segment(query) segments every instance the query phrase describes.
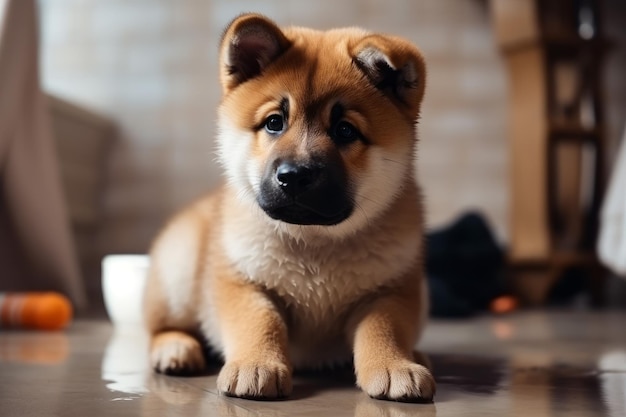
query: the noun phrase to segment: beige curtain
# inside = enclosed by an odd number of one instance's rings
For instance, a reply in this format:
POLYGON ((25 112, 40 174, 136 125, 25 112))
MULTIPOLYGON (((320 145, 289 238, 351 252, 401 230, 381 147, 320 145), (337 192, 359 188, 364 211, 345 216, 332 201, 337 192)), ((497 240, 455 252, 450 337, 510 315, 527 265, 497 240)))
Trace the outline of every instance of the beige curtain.
POLYGON ((600 220, 600 230, 598 244, 598 253, 601 260, 604 264, 616 274, 626 279, 626 128, 624 133, 609 185, 602 208, 600 220))
POLYGON ((36 8, 34 0, 0 0, 0 291, 56 290, 67 294, 78 308, 85 307, 86 300, 70 230, 51 130, 47 103, 39 84, 38 39, 36 8))

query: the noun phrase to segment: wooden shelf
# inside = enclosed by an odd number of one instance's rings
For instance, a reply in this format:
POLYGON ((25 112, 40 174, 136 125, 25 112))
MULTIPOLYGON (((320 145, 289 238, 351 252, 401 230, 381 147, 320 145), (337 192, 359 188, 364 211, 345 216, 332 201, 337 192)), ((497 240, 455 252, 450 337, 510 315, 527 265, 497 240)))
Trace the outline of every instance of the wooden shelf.
POLYGON ((528 269, 552 267, 562 268, 566 268, 574 266, 594 266, 597 262, 597 258, 594 252, 590 250, 586 251, 578 250, 556 250, 551 253, 547 259, 509 259, 509 265, 514 269, 528 269))
POLYGON ((596 142, 603 136, 600 128, 587 128, 575 123, 554 123, 550 126, 548 134, 551 140, 556 140, 580 142, 596 142))
POLYGON ((604 168, 602 69, 605 55, 612 45, 603 35, 599 2, 549 1, 492 0, 490 4, 494 21, 494 32, 509 71, 510 93, 511 193, 510 281, 521 299, 536 305, 546 303, 551 287, 571 270, 578 270, 589 279, 589 292, 595 304, 601 303, 603 273, 593 248, 596 240, 598 213, 604 187, 604 168), (582 6, 591 14, 584 19, 592 23, 594 37, 585 40, 578 32, 582 6), (579 120, 586 115, 597 122, 591 127, 583 126, 579 120))

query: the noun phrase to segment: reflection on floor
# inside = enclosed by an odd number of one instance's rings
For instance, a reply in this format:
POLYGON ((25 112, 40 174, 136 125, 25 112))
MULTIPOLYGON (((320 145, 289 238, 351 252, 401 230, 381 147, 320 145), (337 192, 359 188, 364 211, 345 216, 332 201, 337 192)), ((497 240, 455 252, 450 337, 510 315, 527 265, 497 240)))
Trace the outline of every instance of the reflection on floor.
POLYGON ((390 417, 419 416, 517 416, 521 417, 576 416, 626 417, 626 313, 544 312, 526 312, 502 318, 483 317, 461 322, 432 322, 420 346, 430 357, 438 384, 438 391, 434 404, 406 404, 372 400, 355 388, 350 372, 299 375, 294 381, 294 396, 288 400, 275 402, 259 402, 220 397, 215 390, 216 369, 203 377, 179 378, 156 375, 145 368, 147 340, 138 328, 114 329, 106 322, 78 321, 65 333, 34 333, 2 331, 0 338, 0 415, 5 416, 159 416, 319 416, 390 417))

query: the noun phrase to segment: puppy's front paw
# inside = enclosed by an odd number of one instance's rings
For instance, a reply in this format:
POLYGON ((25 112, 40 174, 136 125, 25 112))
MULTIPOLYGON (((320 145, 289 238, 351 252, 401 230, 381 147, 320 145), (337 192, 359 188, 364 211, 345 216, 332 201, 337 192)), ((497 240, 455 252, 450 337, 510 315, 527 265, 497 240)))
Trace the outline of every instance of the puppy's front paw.
POLYGON ((150 361, 152 368, 159 373, 174 375, 179 375, 196 373, 204 369, 206 365, 200 342, 193 337, 185 333, 176 331, 169 331, 155 335, 152 342, 150 361))
POLYGON ((377 399, 383 399, 399 401, 431 401, 435 392, 435 382, 433 377, 429 370, 425 367, 407 360, 396 360, 388 363, 368 366, 362 366, 357 369, 357 384, 370 396, 377 399))
POLYGON ((292 388, 291 371, 288 365, 278 361, 256 362, 258 361, 232 361, 225 364, 220 373, 217 380, 217 388, 220 393, 229 396, 233 396, 254 399, 268 399, 284 397, 290 395, 292 388))

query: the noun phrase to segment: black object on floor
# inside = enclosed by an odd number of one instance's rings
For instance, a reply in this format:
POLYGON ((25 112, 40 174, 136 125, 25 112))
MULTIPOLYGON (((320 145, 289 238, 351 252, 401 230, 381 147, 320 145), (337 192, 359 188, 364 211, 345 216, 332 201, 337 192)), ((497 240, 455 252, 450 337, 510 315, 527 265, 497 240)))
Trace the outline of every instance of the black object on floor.
POLYGON ((426 269, 430 287, 431 315, 441 317, 459 317, 468 316, 487 309, 491 301, 502 292, 501 280, 504 264, 504 251, 497 243, 485 219, 478 213, 470 212, 462 216, 449 226, 427 234, 426 259, 426 269))

